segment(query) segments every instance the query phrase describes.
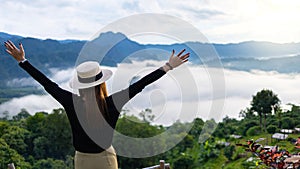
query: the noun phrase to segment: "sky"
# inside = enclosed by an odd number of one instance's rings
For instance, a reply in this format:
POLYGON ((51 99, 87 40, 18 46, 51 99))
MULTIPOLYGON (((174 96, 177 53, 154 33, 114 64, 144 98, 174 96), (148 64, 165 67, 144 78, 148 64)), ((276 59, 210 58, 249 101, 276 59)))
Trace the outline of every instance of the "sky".
MULTIPOLYGON (((280 43, 300 42, 300 1, 296 0, 189 0, 185 1, 167 0, 113 0, 109 1, 99 0, 54 0, 50 1, 42 0, 0 0, 0 32, 44 39, 48 38, 61 40, 68 39, 88 40, 109 24, 117 22, 123 18, 145 13, 166 14, 181 19, 192 25, 206 37, 209 42, 216 43, 235 43, 252 40, 259 41, 266 41, 280 43)), ((196 116, 206 119, 213 117, 220 118, 227 116, 238 118, 239 111, 250 106, 251 97, 257 92, 265 88, 273 90, 282 101, 282 105, 289 103, 299 104, 299 92, 300 74, 283 74, 274 72, 256 71, 239 71, 224 69, 225 83, 226 100, 212 99, 212 87, 208 70, 200 66, 194 67, 190 65, 189 69, 198 87, 197 94, 188 92, 182 92, 181 86, 176 85, 170 81, 169 76, 145 90, 143 94, 126 106, 136 113, 150 106, 156 113, 156 123, 170 124, 178 119, 184 120, 190 120, 196 116), (183 105, 193 108, 197 107, 199 114, 185 114, 181 115, 175 112, 183 105), (216 102, 223 104, 223 111, 213 112, 211 105, 216 102), (180 90, 179 94, 185 93, 190 100, 182 101, 181 95, 174 94, 174 90, 180 90), (158 104, 154 98, 160 98, 159 102, 169 101, 165 104, 158 104), (147 98, 148 102, 144 102, 147 98)), ((0 113, 8 109, 12 115, 18 113, 21 108, 26 108, 29 112, 44 111, 50 111, 54 108, 61 106, 50 96, 46 94, 42 96, 32 95, 14 99, 0 105, 0 113)), ((53 69, 50 77, 64 88, 68 89, 67 82, 72 74, 73 69, 59 70, 53 69)), ((154 32, 155 38, 147 33, 143 34, 136 40, 142 43, 169 43, 170 38, 154 32)), ((33 82, 31 78, 14 79, 8 83, 28 84, 33 82)), ((140 68, 139 65, 144 63, 136 63, 138 65, 128 67, 140 68)), ((159 22, 152 22, 158 24, 152 26, 160 28, 159 22)), ((128 26, 137 27, 144 26, 136 24, 128 26)), ((118 85, 112 92, 123 87, 118 85)), ((189 30, 181 35, 190 35, 189 30)), ((126 67, 122 71, 126 72, 130 69, 126 67)), ((179 30, 184 25, 178 25, 179 30)))
MULTIPOLYGON (((185 1, 171 0, 112 0, 110 1, 102 0, 32 0, 0 0, 0 31, 27 37, 32 37, 44 39, 48 38, 55 39, 74 39, 87 40, 104 27, 125 17, 131 16, 135 14, 152 13, 165 14, 180 18, 196 27, 207 38, 209 42, 218 43, 234 43, 253 40, 260 41, 267 41, 279 43, 300 42, 300 1, 296 0, 189 0, 185 1)), ((156 43, 165 43, 158 37, 156 43)), ((145 41, 141 40, 141 43, 150 43, 144 38, 145 41)))

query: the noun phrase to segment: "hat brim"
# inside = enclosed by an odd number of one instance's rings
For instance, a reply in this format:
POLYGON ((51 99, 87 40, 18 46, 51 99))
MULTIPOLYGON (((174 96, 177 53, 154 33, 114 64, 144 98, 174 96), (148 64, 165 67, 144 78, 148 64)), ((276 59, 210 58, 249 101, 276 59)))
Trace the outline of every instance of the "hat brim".
POLYGON ((78 77, 76 72, 74 76, 73 79, 69 82, 69 86, 73 89, 83 89, 93 87, 98 85, 108 80, 112 75, 112 71, 107 69, 102 69, 103 76, 102 77, 102 78, 94 82, 90 83, 83 83, 79 82, 78 77))

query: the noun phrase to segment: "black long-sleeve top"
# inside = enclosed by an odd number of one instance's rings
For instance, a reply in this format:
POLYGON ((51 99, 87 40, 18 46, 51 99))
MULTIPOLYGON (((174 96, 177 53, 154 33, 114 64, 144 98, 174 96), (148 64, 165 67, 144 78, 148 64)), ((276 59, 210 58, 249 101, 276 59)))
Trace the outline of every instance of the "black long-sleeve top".
POLYGON ((149 84, 157 80, 165 74, 167 73, 160 68, 152 72, 141 79, 127 88, 111 95, 105 98, 107 105, 107 111, 108 115, 106 121, 110 125, 110 129, 98 130, 101 132, 105 132, 105 134, 99 133, 105 143, 95 143, 95 139, 91 139, 91 137, 85 132, 85 128, 81 125, 82 123, 77 116, 85 112, 76 112, 75 109, 74 102, 79 96, 61 88, 54 82, 49 79, 42 73, 30 64, 28 60, 24 62, 20 62, 19 65, 44 87, 45 90, 61 104, 64 108, 68 117, 70 124, 72 132, 73 140, 73 145, 75 150, 86 153, 99 153, 103 151, 110 146, 112 142, 113 132, 121 110, 124 105, 132 98, 137 94, 142 91, 143 88, 149 84))

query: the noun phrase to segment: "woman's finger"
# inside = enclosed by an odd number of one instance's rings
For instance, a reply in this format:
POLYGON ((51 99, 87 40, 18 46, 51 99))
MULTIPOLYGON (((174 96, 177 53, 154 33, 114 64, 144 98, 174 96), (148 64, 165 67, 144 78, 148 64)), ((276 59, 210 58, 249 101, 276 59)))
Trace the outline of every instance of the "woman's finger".
POLYGON ((11 55, 12 55, 11 51, 7 49, 6 48, 6 52, 11 55))
POLYGON ((20 51, 21 49, 22 53, 24 53, 24 49, 22 43, 19 43, 20 51))
POLYGON ((169 57, 169 61, 170 60, 174 57, 175 51, 173 48, 171 56, 169 57))
POLYGON ((13 49, 17 49, 17 48, 14 44, 14 43, 9 40, 8 41, 8 42, 13 49))
POLYGON ((174 56, 175 52, 174 48, 172 51, 172 55, 170 56, 174 56))
POLYGON ((183 63, 188 61, 188 59, 184 59, 186 60, 183 60, 183 63))
POLYGON ((178 58, 186 49, 183 49, 180 53, 177 54, 178 58))
POLYGON ((180 57, 180 59, 184 60, 189 57, 190 53, 188 53, 180 57))
POLYGON ((13 47, 7 42, 5 42, 5 47, 10 50, 13 50, 13 47))

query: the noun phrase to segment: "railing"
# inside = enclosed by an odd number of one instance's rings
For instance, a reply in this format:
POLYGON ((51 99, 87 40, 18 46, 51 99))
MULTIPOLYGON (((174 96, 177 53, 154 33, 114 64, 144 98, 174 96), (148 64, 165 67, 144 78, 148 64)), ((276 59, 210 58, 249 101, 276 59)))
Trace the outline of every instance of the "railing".
POLYGON ((8 169, 15 169, 14 163, 10 163, 9 165, 8 163, 8 169))
POLYGON ((144 168, 142 169, 170 169, 170 166, 167 162, 166 164, 164 160, 160 160, 160 164, 158 165, 153 166, 144 168))
MULTIPOLYGON (((142 169, 170 169, 170 166, 167 162, 166 164, 164 160, 160 160, 160 164, 158 165, 153 166, 144 168, 142 169)), ((10 163, 9 165, 8 163, 8 169, 15 169, 14 163, 10 163)))

